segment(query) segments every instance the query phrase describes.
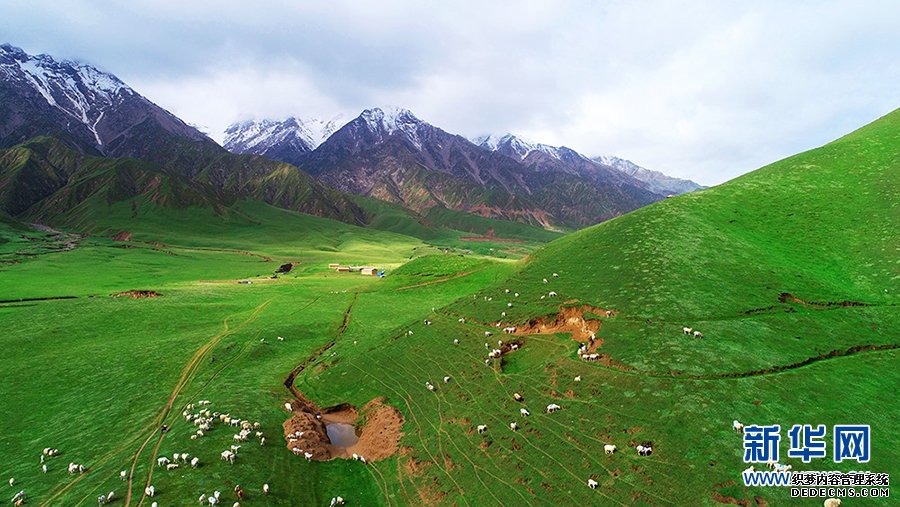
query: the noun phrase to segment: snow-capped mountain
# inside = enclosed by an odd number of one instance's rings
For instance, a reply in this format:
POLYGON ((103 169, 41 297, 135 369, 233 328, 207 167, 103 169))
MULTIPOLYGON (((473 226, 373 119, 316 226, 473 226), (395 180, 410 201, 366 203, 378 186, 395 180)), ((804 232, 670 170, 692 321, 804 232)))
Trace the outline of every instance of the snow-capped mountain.
POLYGON ((690 180, 668 176, 661 172, 644 168, 628 160, 613 156, 598 156, 592 158, 597 162, 614 168, 639 180, 647 184, 648 188, 656 193, 663 195, 674 195, 686 193, 704 188, 706 188, 690 180))
POLYGON ((115 76, 84 63, 68 60, 59 60, 47 55, 31 55, 19 48, 4 43, 0 48, 0 117, 5 120, 0 127, 0 147, 16 144, 38 135, 52 133, 87 153, 136 156, 145 155, 174 139, 181 138, 212 143, 206 136, 140 95, 115 76))
POLYGON ((294 164, 298 163, 296 156, 313 150, 323 143, 332 134, 347 122, 342 114, 327 120, 312 118, 304 119, 289 117, 283 120, 254 120, 234 123, 225 130, 224 148, 235 153, 253 153, 294 164))
POLYGON ((648 190, 658 195, 680 194, 703 188, 692 181, 671 177, 659 172, 644 168, 628 160, 612 156, 600 156, 591 158, 565 147, 557 147, 525 140, 513 134, 508 133, 501 136, 487 135, 474 138, 473 142, 484 149, 501 153, 541 170, 559 170, 591 178, 603 177, 608 183, 610 177, 608 169, 611 168, 638 181, 648 190))
POLYGON ((568 149, 530 143, 511 138, 482 139, 482 143, 498 146, 496 150, 482 148, 461 136, 449 133, 417 117, 411 111, 400 108, 372 108, 364 111, 337 131, 316 149, 299 157, 300 168, 341 190, 395 202, 420 212, 436 206, 492 217, 526 222, 544 226, 579 226, 595 223, 660 199, 658 195, 646 190, 640 181, 596 163, 568 149), (577 159, 583 164, 602 168, 586 177, 569 166, 577 159))
POLYGON ((527 156, 533 152, 539 152, 544 153, 559 160, 560 156, 559 148, 541 143, 534 143, 510 133, 501 136, 491 135, 480 136, 472 139, 473 143, 487 150, 499 152, 505 155, 510 156, 519 160, 524 160, 527 156))

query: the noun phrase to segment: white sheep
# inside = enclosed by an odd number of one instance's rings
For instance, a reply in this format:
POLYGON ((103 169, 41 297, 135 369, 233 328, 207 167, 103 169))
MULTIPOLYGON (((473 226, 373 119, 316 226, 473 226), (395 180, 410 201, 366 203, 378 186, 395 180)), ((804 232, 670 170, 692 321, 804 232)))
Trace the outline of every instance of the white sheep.
POLYGON ((206 503, 207 494, 203 493, 199 496, 198 501, 198 503, 202 505, 206 503))
POLYGON ((557 411, 561 409, 560 405, 553 403, 551 403, 547 405, 546 410, 547 413, 552 413, 557 411))
POLYGON ((450 383, 448 382, 452 379, 451 378, 450 376, 445 376, 443 379, 444 383, 450 383))
POLYGON ((166 465, 166 470, 169 471, 179 468, 179 465, 174 463, 172 463, 166 465))
POLYGON ((155 487, 151 485, 148 485, 145 489, 145 495, 152 497, 156 496, 155 495, 155 487))
POLYGON ((10 487, 14 486, 15 480, 14 478, 10 478, 8 482, 10 487))
POLYGON ((577 382, 579 382, 583 379, 582 378, 579 374, 578 376, 574 377, 574 381, 577 382))
POLYGON ((840 506, 842 502, 840 499, 834 498, 829 498, 824 501, 823 506, 826 507, 840 507, 840 506))
POLYGON ((200 461, 198 457, 195 457, 191 459, 190 464, 192 468, 197 468, 199 465, 200 461))
POLYGON ((743 434, 744 430, 744 424, 743 424, 737 420, 733 420, 733 427, 734 431, 738 432, 743 434))
POLYGON ((546 295, 549 297, 556 297, 558 295, 555 291, 551 291, 546 295))
POLYGON ((291 403, 285 403, 284 406, 287 411, 292 411, 292 407, 291 403))
POLYGON ((693 333, 693 329, 689 327, 683 327, 683 334, 687 335, 691 335, 693 333))
POLYGON ((596 489, 598 485, 597 481, 596 481, 592 479, 588 479, 587 482, 588 487, 591 489, 596 489))
POLYGON ((123 481, 127 479, 127 470, 121 470, 119 474, 121 480, 123 480, 123 481))
POLYGON ((492 336, 493 333, 489 331, 485 331, 484 334, 485 337, 489 337, 492 336))
POLYGON ((694 331, 693 334, 694 338, 703 338, 703 334, 699 331, 694 331))
POLYGON ((107 495, 107 500, 108 502, 112 502, 114 500, 115 496, 114 491, 110 491, 107 495))
POLYGON ((266 483, 267 484, 263 484, 262 491, 263 489, 264 494, 268 495, 270 490, 269 487, 270 486, 266 483))
POLYGON ((163 456, 164 457, 159 457, 157 460, 157 466, 160 467, 167 465, 171 462, 170 461, 167 457, 163 456))
POLYGON ((480 434, 482 434, 486 432, 488 428, 487 425, 478 425, 477 428, 477 432, 480 434))
POLYGON ((47 473, 48 469, 47 465, 46 464, 42 464, 41 467, 43 473, 47 473))
POLYGON ((509 426, 512 431, 517 431, 518 427, 516 422, 511 422, 509 425, 509 426))
POLYGON ((453 345, 458 345, 459 343, 459 339, 454 339, 453 343, 455 344, 453 345))
POLYGON ((525 408, 520 408, 520 413, 521 415, 526 417, 530 415, 530 412, 525 408))
POLYGON ((608 444, 604 445, 604 450, 605 454, 613 454, 617 451, 617 446, 612 444, 608 444))

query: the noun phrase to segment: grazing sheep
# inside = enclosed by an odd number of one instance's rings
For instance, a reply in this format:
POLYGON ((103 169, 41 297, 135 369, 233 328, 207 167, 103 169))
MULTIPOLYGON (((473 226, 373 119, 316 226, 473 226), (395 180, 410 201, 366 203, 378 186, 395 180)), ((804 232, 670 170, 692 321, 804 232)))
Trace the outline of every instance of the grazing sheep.
POLYGON ((477 432, 480 434, 482 434, 486 432, 488 428, 487 425, 478 425, 477 428, 477 432))
POLYGON ((414 334, 412 330, 408 330, 407 332, 407 336, 412 336, 414 334))
POLYGON ((453 343, 455 344, 453 345, 458 345, 459 343, 459 339, 454 339, 453 343))
POLYGON ((509 292, 510 294, 510 288, 509 290, 508 288, 503 291, 508 294, 509 292))
POLYGON ((231 445, 230 447, 232 452, 236 452, 235 453, 239 450, 241 446, 239 445, 231 445))
POLYGON ((198 503, 202 505, 206 503, 206 501, 207 495, 204 493, 202 493, 198 499, 198 503))
POLYGON ((102 506, 103 505, 107 503, 107 499, 105 495, 99 495, 97 501, 98 499, 98 505, 102 506))
POLYGON ((265 437, 261 437, 260 440, 260 446, 264 446, 265 444, 265 437))
POLYGON ((435 387, 430 382, 426 382, 425 385, 426 388, 430 391, 435 391, 435 387))
POLYGON ((780 472, 786 472, 791 470, 792 469, 792 465, 786 465, 776 464, 775 469, 775 471, 780 472))
POLYGON ((152 502, 151 507, 159 507, 158 502, 152 502))
POLYGON ((597 481, 596 481, 592 479, 588 479, 587 482, 588 487, 591 489, 596 489, 598 485, 597 481))
POLYGON ((547 405, 546 410, 547 413, 552 413, 557 411, 561 409, 561 408, 558 404, 552 403, 547 405))
POLYGON ((48 469, 47 465, 46 464, 42 464, 41 467, 43 473, 47 473, 48 469))
POLYGON ((269 486, 267 483, 263 485, 262 490, 263 490, 264 494, 268 495, 269 493, 269 486))
POLYGON ((218 500, 220 498, 221 494, 221 492, 217 490, 215 490, 213 496, 218 500))
POLYGON ((504 333, 508 334, 512 334, 516 332, 517 328, 514 326, 508 326, 510 327, 505 327, 503 330, 504 333))
POLYGON ((174 463, 170 464, 167 464, 166 466, 166 470, 169 471, 179 468, 179 465, 174 463))
POLYGON ((216 497, 212 496, 210 497, 208 497, 207 501, 210 506, 213 506, 217 504, 218 503, 218 499, 216 497))
POLYGON ((605 454, 613 454, 615 453, 617 449, 616 445, 610 444, 605 444, 604 447, 605 454))
POLYGON ((425 319, 424 322, 425 325, 430 325, 433 323, 429 320, 425 319))
POLYGON ((284 406, 287 411, 292 411, 292 407, 291 403, 285 403, 284 406))
POLYGON ((699 331, 694 331, 693 334, 694 338, 703 338, 703 334, 699 331))
POLYGON ((304 452, 304 456, 307 461, 310 461, 313 456, 314 456, 312 453, 308 452, 304 452))
POLYGON ((514 295, 514 297, 519 297, 519 293, 517 292, 515 292, 514 295))
POLYGON ((555 291, 551 291, 546 295, 549 297, 556 297, 558 295, 555 291))
POLYGON ((556 278, 559 277, 558 273, 552 273, 552 277, 556 278))
POLYGON ((687 335, 691 335, 693 333, 693 329, 689 327, 683 327, 683 334, 687 335))
POLYGON ((222 460, 224 460, 228 461, 232 464, 234 463, 235 455, 234 453, 228 450, 224 450, 220 455, 222 460))
POLYGON ((511 422, 509 425, 509 426, 512 431, 517 431, 518 427, 516 422, 511 422))
POLYGON ((443 379, 444 383, 450 383, 448 382, 452 379, 451 378, 450 376, 445 376, 443 379))
POLYGON ((519 393, 517 392, 513 394, 513 396, 514 400, 518 402, 522 402, 524 399, 522 395, 519 393))
POLYGON ((121 470, 119 474, 121 480, 123 480, 123 481, 127 479, 127 470, 121 470))
POLYGON ((510 302, 508 302, 507 305, 508 308, 510 308, 514 305, 510 302))
POLYGON ((652 454, 652 447, 650 446, 637 445, 635 449, 637 449, 636 450, 640 456, 648 456, 652 454))
POLYGON ((11 488, 14 484, 15 480, 14 478, 10 478, 8 482, 11 488))
POLYGON ((829 498, 824 501, 823 506, 826 507, 840 507, 840 506, 842 502, 840 499, 834 498, 829 498))
POLYGON ((520 408, 520 413, 522 416, 526 416, 526 417, 530 415, 530 412, 525 408, 520 408))
POLYGON ((753 466, 751 466, 744 470, 743 470, 742 474, 752 473, 755 472, 755 467, 753 466))
POLYGON ((489 331, 485 331, 484 334, 485 337, 489 337, 492 336, 493 333, 489 331))
POLYGON ((156 496, 155 495, 155 487, 151 485, 148 485, 145 489, 145 495, 152 497, 156 496))
POLYGON ((740 422, 738 420, 734 420, 733 423, 733 430, 737 432, 743 434, 744 430, 744 425, 740 422))
POLYGON ((171 462, 170 461, 167 457, 161 457, 157 459, 157 466, 161 467, 162 466, 167 465, 171 462))
POLYGON ((458 321, 460 323, 465 323, 465 318, 459 318, 458 321))
POLYGON ((191 459, 190 464, 192 468, 196 468, 200 465, 199 464, 200 461, 198 457, 195 457, 191 459))
POLYGON ((277 339, 279 341, 284 341, 284 338, 280 336, 278 336, 277 339))
POLYGON ((112 502, 114 499, 115 498, 114 491, 110 491, 107 495, 107 502, 112 502))
POLYGON ((579 382, 583 379, 582 378, 579 374, 578 376, 574 377, 574 381, 577 382, 579 382))

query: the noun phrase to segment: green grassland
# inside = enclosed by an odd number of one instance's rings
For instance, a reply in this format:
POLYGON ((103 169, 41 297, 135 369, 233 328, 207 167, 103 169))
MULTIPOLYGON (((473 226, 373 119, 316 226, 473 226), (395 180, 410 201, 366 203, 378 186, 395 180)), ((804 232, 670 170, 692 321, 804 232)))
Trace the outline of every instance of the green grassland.
MULTIPOLYGON (((894 393, 900 381, 898 350, 900 113, 896 112, 829 145, 774 164, 719 187, 671 199, 556 240, 519 261, 483 251, 467 254, 463 236, 488 232, 430 216, 421 222, 387 205, 380 205, 378 228, 361 228, 242 200, 221 214, 202 208, 178 211, 145 203, 93 203, 72 222, 52 224, 66 233, 32 231, 9 219, 0 220, 0 300, 73 297, 0 303, 2 360, 0 458, 3 495, 25 488, 33 505, 91 505, 99 494, 114 490, 124 505, 125 484, 118 477, 144 442, 149 442, 135 466, 136 506, 150 471, 160 506, 193 504, 201 493, 221 490, 230 506, 232 485, 240 483, 249 493, 242 505, 323 505, 339 494, 351 505, 716 505, 728 500, 757 505, 821 505, 821 500, 794 500, 781 488, 745 488, 737 483, 743 469, 741 439, 731 428, 733 418, 749 424, 871 424, 873 460, 864 469, 900 476, 900 452, 895 428, 900 412, 894 393), (358 408, 379 396, 400 411, 405 421, 398 454, 368 465, 345 459, 311 463, 287 451, 282 436, 286 375, 304 361, 310 361, 293 385, 322 407, 348 402, 358 408), (495 323, 518 325, 582 303, 616 311, 611 317, 596 309, 586 317, 601 320, 602 362, 579 361, 574 340, 566 333, 521 335, 521 348, 485 365, 485 343, 502 337, 495 323), (214 428, 201 440, 188 439, 194 428, 178 416, 182 406, 198 399, 211 399, 213 409, 261 422, 268 444, 247 443, 233 466, 217 458, 232 442, 230 429, 214 428), (160 455, 187 452, 202 459, 200 468, 167 471, 154 466, 151 452, 158 441, 160 455), (389 269, 385 279, 327 271, 327 262, 376 264, 389 269), (39 452, 48 445, 63 450, 45 475, 40 469, 39 452), (109 296, 130 289, 155 290, 163 297, 135 300, 109 296), (68 462, 83 462, 90 470, 80 477, 65 473, 68 462), (654 455, 640 458, 632 446, 652 442, 654 455), (277 266, 297 262, 290 274, 270 279, 277 266), (704 331, 703 340, 682 335, 683 325, 704 331), (164 419, 172 428, 161 440, 157 425, 164 419), (132 232, 132 241, 114 241, 112 234, 132 232), (543 413, 548 402, 563 406, 556 414, 543 413), (607 442, 619 446, 612 456, 602 452, 607 442), (600 482, 596 491, 586 487, 588 477, 600 482), (273 489, 267 498, 260 493, 263 482, 273 489)), ((550 238, 525 230, 495 231, 497 236, 522 239, 520 256, 550 238)), ((798 470, 858 469, 861 465, 784 460, 798 470)), ((889 499, 867 499, 845 505, 889 505, 889 499)))

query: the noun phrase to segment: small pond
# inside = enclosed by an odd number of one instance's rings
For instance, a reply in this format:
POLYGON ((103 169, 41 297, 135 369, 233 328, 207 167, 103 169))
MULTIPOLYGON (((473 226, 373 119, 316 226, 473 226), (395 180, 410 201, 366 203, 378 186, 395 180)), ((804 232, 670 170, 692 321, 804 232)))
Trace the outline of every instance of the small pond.
POLYGON ((356 444, 359 439, 355 432, 355 428, 353 425, 345 423, 332 423, 326 425, 326 431, 331 444, 340 447, 350 447, 356 444))

